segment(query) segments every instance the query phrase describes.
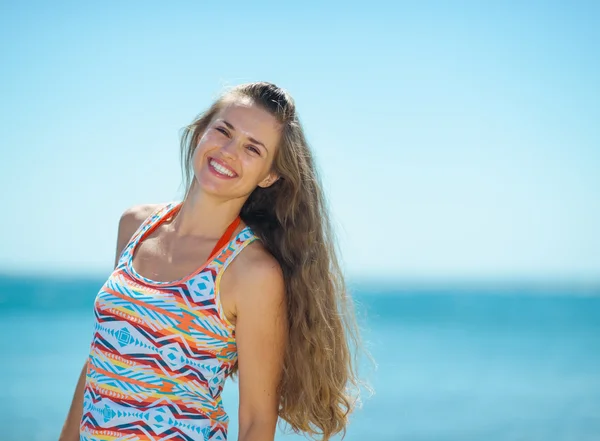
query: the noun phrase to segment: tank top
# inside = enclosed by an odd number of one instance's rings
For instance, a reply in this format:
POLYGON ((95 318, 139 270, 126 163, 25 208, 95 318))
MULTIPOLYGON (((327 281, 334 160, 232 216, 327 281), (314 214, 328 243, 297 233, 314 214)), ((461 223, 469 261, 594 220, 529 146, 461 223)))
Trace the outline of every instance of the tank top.
POLYGON ((80 441, 178 440, 226 441, 229 418, 222 405, 221 394, 225 381, 237 361, 237 352, 234 327, 226 318, 219 299, 219 285, 222 274, 237 255, 248 245, 258 238, 247 225, 203 265, 191 274, 176 281, 154 281, 137 273, 132 264, 133 253, 139 243, 181 207, 182 202, 170 202, 153 213, 140 225, 120 255, 117 265, 96 296, 93 307, 95 322, 87 366, 80 433, 80 441))

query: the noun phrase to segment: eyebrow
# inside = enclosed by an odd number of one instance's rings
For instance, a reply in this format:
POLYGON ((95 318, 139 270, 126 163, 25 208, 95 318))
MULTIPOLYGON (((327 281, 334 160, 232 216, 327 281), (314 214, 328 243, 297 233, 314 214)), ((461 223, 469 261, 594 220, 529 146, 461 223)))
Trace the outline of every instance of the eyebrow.
MULTIPOLYGON (((249 140, 254 143, 261 145, 268 153, 268 150, 265 145, 261 142, 251 137, 248 137, 249 140)), ((232 124, 227 121, 223 119, 219 119, 232 130, 235 130, 235 128, 232 124)))

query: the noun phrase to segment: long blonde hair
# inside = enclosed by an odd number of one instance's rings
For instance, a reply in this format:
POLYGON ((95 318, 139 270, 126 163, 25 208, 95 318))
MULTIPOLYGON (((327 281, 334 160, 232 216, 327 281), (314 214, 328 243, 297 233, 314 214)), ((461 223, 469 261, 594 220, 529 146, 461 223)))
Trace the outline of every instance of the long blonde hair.
POLYGON ((189 190, 193 178, 192 159, 195 147, 207 127, 222 108, 236 98, 250 99, 252 103, 270 112, 282 125, 281 141, 273 162, 273 169, 281 178, 268 188, 257 187, 243 205, 240 215, 280 264, 284 274, 288 309, 289 339, 285 355, 282 379, 279 386, 280 396, 279 416, 288 423, 294 432, 302 432, 312 437, 321 436, 323 441, 340 432, 345 433, 349 415, 358 403, 360 381, 357 374, 357 350, 360 344, 353 306, 337 256, 338 250, 320 180, 292 98, 286 91, 271 83, 257 82, 235 86, 221 95, 209 108, 183 129, 181 140, 181 155, 185 186, 189 190))

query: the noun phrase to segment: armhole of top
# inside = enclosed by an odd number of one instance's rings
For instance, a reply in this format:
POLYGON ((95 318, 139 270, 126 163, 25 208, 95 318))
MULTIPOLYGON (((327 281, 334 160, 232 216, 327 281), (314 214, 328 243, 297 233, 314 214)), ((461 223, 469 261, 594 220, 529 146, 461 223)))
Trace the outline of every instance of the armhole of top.
POLYGON ((247 246, 259 238, 255 236, 250 238, 241 244, 227 259, 219 269, 215 280, 214 291, 215 302, 219 316, 229 329, 235 329, 235 325, 230 322, 227 318, 222 305, 220 297, 220 284, 221 278, 225 271, 229 265, 240 252, 247 246))
POLYGON ((138 227, 135 232, 131 237, 130 242, 136 240, 143 232, 146 227, 151 224, 154 217, 158 215, 162 211, 172 204, 172 202, 170 202, 160 206, 155 210, 150 213, 142 222, 138 227))
POLYGON ((124 263, 123 261, 126 257, 130 251, 132 247, 135 242, 144 231, 147 225, 151 223, 152 219, 162 210, 169 206, 173 202, 169 202, 165 204, 160 206, 156 209, 151 212, 141 223, 134 232, 125 246, 122 250, 118 262, 118 266, 120 266, 124 263))

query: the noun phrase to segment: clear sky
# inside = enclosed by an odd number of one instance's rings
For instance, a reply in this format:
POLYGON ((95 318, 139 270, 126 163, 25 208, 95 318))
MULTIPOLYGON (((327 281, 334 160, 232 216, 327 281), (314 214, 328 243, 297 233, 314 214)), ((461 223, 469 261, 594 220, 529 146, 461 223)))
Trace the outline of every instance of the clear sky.
POLYGON ((271 81, 285 88, 295 97, 301 119, 318 161, 336 225, 344 267, 351 276, 433 279, 536 279, 580 281, 600 278, 600 2, 511 2, 303 2, 38 2, 1 3, 0 163, 1 215, 0 271, 105 274, 112 269, 120 213, 131 204, 174 200, 181 196, 178 133, 228 85, 259 80, 271 81))

